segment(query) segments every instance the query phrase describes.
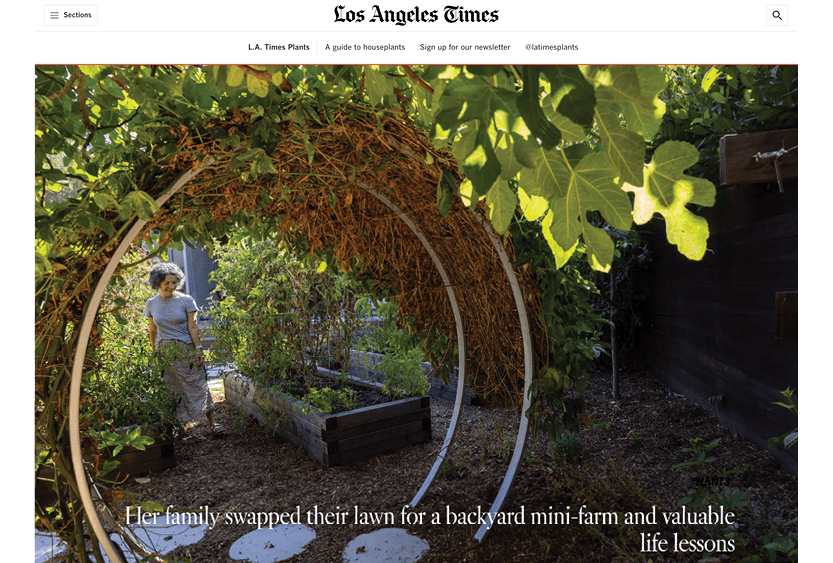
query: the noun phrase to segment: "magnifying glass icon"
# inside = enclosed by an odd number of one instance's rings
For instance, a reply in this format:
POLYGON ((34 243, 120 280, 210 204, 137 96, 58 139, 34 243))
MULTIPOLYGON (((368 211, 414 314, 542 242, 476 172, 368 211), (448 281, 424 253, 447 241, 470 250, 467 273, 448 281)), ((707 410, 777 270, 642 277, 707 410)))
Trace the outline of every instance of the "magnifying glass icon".
POLYGON ((772 12, 772 16, 774 19, 778 19, 782 21, 781 15, 779 10, 775 10, 772 12))

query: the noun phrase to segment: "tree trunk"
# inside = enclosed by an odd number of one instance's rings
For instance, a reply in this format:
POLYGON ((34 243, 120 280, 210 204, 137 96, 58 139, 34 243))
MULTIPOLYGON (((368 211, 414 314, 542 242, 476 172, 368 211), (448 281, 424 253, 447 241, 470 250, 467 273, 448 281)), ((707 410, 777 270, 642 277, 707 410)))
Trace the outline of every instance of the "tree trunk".
POLYGON ((619 309, 616 303, 615 293, 616 281, 616 270, 614 268, 611 273, 610 299, 612 310, 610 317, 611 325, 611 352, 612 374, 612 396, 614 400, 619 400, 620 396, 619 383, 619 354, 616 335, 616 325, 619 309))

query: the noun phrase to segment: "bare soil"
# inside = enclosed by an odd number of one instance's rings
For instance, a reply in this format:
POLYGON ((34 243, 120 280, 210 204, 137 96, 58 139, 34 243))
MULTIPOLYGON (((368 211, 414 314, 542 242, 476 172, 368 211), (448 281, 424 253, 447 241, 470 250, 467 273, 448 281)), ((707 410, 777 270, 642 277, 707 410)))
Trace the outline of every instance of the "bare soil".
POLYGON ((724 428, 715 417, 638 370, 624 371, 621 384, 622 398, 614 403, 610 396, 609 373, 597 373, 587 387, 587 411, 593 422, 580 434, 581 457, 571 462, 554 453, 541 433, 529 439, 523 463, 502 510, 519 518, 523 509, 524 524, 496 524, 481 544, 471 543, 479 525, 447 522, 448 514, 487 512, 500 487, 512 453, 520 415, 514 408, 465 406, 448 462, 420 505, 409 511, 425 513, 423 524, 400 524, 401 513, 423 482, 440 449, 452 412, 452 404, 432 400, 432 441, 347 466, 325 469, 308 459, 302 450, 279 440, 253 420, 242 417, 218 395, 217 419, 229 430, 225 438, 212 438, 206 423, 196 424, 176 446, 177 467, 150 476, 149 483, 126 482, 127 504, 153 500, 172 510, 221 514, 218 523, 199 543, 178 549, 172 555, 201 563, 226 562, 233 542, 257 526, 226 523, 222 514, 260 512, 309 512, 350 512, 344 524, 311 524, 318 536, 292 562, 340 562, 347 543, 360 534, 384 527, 401 527, 429 542, 431 549, 421 560, 430 562, 553 561, 567 562, 682 561, 741 561, 745 555, 759 553, 760 538, 766 533, 795 531, 790 521, 798 516, 797 478, 783 473, 774 456, 724 428), (712 493, 725 495, 736 490, 748 493, 748 507, 724 509, 735 513, 734 526, 699 524, 683 526, 664 523, 663 513, 679 512, 678 501, 702 485, 712 493), (707 442, 720 438, 713 462, 677 471, 671 467, 693 457, 682 450, 698 437, 707 442), (732 531, 739 535, 720 553, 674 551, 674 539, 726 539, 732 531), (354 510, 370 513, 395 515, 395 525, 355 523, 354 510), (532 524, 532 513, 570 512, 572 523, 532 524), (665 552, 643 553, 643 533, 669 541, 665 552), (652 514, 656 510, 657 523, 624 524, 626 513, 652 514), (721 472, 745 467, 746 471, 715 479, 721 472), (430 523, 435 512, 442 523, 430 523))

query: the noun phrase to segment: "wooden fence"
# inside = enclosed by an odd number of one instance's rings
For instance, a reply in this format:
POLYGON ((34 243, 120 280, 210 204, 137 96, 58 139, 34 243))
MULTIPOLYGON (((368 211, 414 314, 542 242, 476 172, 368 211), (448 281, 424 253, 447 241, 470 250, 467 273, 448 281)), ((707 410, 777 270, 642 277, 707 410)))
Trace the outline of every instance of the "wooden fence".
MULTIPOLYGON (((716 206, 696 211, 708 219, 710 230, 708 250, 702 261, 688 261, 666 241, 663 222, 655 225, 649 243, 653 257, 646 270, 635 275, 635 292, 645 299, 643 325, 638 334, 638 350, 646 366, 671 389, 682 394, 714 414, 726 426, 765 448, 768 437, 780 435, 797 425, 797 420, 786 409, 770 404, 783 398, 778 393, 788 387, 798 388, 797 292, 798 288, 798 195, 797 166, 782 176, 782 182, 731 185, 718 188, 716 206)), ((785 469, 797 474, 797 445, 778 457, 785 469)))

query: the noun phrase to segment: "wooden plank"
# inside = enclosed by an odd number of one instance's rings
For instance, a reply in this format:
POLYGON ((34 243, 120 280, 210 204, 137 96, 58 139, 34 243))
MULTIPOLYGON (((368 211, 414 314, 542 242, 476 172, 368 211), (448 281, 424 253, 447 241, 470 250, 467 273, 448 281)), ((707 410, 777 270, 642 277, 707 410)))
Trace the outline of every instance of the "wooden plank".
POLYGON ((717 352, 723 349, 729 349, 729 358, 738 363, 747 363, 742 360, 748 356, 758 356, 763 360, 784 363, 787 369, 797 364, 798 356, 797 342, 773 340, 774 332, 770 326, 752 327, 743 323, 733 322, 732 318, 712 317, 702 317, 683 319, 671 317, 668 325, 673 328, 675 333, 686 335, 686 341, 692 345, 701 349, 717 352))
POLYGON ((752 264, 745 266, 728 265, 724 266, 697 266, 697 262, 691 267, 680 267, 676 278, 690 284, 721 284, 757 287, 780 287, 784 288, 797 287, 798 283, 798 265, 796 261, 791 263, 752 264))
POLYGON ((798 145, 798 129, 740 134, 732 134, 722 137, 720 141, 720 185, 729 185, 746 183, 777 182, 775 169, 772 161, 757 161, 754 156, 759 153, 769 153, 785 149, 789 151, 778 159, 782 179, 798 178, 798 149, 788 150, 798 145))
POLYGON ((776 292, 776 338, 784 340, 797 340, 798 324, 798 291, 791 291, 789 292, 776 292))
POLYGON ((332 428, 339 428, 362 423, 370 420, 389 417, 417 410, 423 407, 423 401, 424 397, 412 397, 378 405, 375 405, 347 412, 330 415, 330 419, 334 420, 337 424, 332 428))
POLYGON ((792 191, 779 192, 777 186, 767 189, 759 185, 743 186, 744 191, 752 193, 744 194, 745 201, 732 203, 731 200, 740 200, 741 196, 733 197, 723 197, 724 190, 741 190, 740 186, 720 189, 714 206, 700 210, 697 214, 702 216, 708 221, 710 234, 722 235, 728 230, 736 226, 741 226, 757 221, 772 220, 782 215, 796 212, 798 208, 797 190, 791 185, 792 191))
POLYGON ((406 435, 419 432, 423 430, 423 420, 408 423, 371 432, 354 437, 345 439, 339 441, 339 453, 344 454, 352 449, 360 448, 364 448, 380 442, 406 435))
MULTIPOLYGON (((373 381, 359 377, 347 374, 346 377, 348 383, 353 386, 376 391, 382 393, 383 384, 379 382, 373 381)), ((331 381, 335 381, 337 379, 342 377, 342 373, 318 367, 318 374, 331 381)))
POLYGON ((122 479, 126 477, 141 475, 153 471, 159 471, 176 466, 174 445, 172 440, 166 440, 147 447, 144 451, 127 448, 114 457, 105 454, 101 461, 113 460, 118 461, 119 465, 115 469, 104 476, 108 479, 122 479))
POLYGON ((305 450, 310 457, 326 467, 397 448, 420 441, 430 440, 430 400, 428 396, 410 398, 332 415, 320 415, 314 412, 305 415, 302 411, 303 403, 276 392, 262 393, 251 384, 248 394, 242 393, 244 379, 228 374, 224 379, 226 386, 226 397, 230 404, 240 404, 249 412, 260 409, 253 408, 252 399, 272 401, 276 408, 267 417, 263 412, 252 413, 264 424, 274 424, 280 419, 276 432, 290 443, 305 450), (346 445, 349 452, 346 456, 342 450, 346 445))
POLYGON ((386 417, 348 426, 337 428, 331 431, 327 431, 324 439, 328 442, 332 442, 357 436, 377 430, 380 425, 387 427, 393 427, 412 422, 425 419, 431 416, 430 408, 425 408, 389 417, 386 417))
POLYGON ((671 340, 668 364, 678 366, 691 377, 712 387, 712 395, 718 395, 729 387, 736 389, 739 395, 743 395, 744 400, 770 402, 778 399, 778 395, 770 393, 770 389, 783 389, 797 382, 798 371, 796 362, 769 362, 776 366, 766 372, 768 365, 764 360, 753 366, 732 362, 719 352, 699 349, 689 345, 688 341, 671 340), (754 393, 759 398, 753 398, 754 393))
POLYGON ((391 452, 401 448, 425 442, 430 441, 431 437, 431 431, 430 429, 390 439, 370 445, 364 448, 354 449, 344 453, 340 453, 330 460, 331 465, 348 463, 374 456, 383 453, 391 452))
POLYGON ((224 384, 226 388, 231 387, 232 391, 237 391, 241 397, 246 396, 243 392, 244 385, 249 388, 248 393, 260 393, 256 396, 258 401, 265 400, 267 397, 278 398, 286 404, 288 409, 314 426, 324 429, 327 427, 326 422, 327 415, 316 409, 312 406, 307 414, 303 412, 306 403, 273 389, 264 390, 256 389, 255 385, 246 377, 232 374, 229 374, 224 377, 224 384))

